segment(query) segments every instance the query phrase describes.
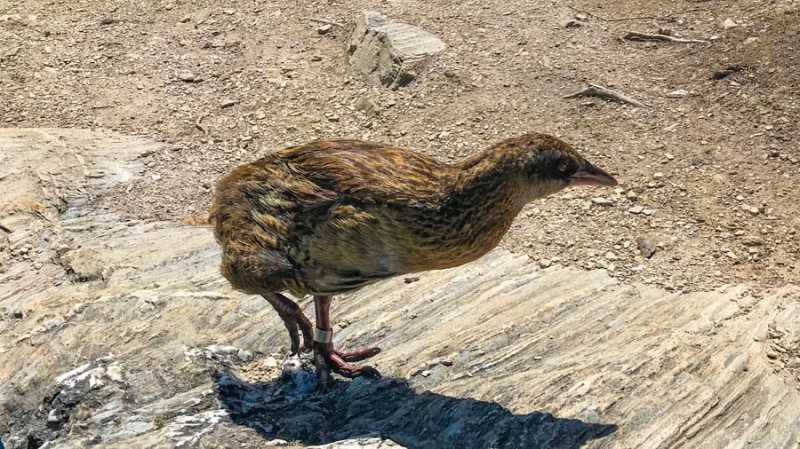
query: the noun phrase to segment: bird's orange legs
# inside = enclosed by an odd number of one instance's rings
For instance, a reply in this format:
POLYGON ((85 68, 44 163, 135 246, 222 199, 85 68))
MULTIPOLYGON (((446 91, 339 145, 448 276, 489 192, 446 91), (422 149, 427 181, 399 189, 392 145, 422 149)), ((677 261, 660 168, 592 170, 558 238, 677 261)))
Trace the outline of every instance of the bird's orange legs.
POLYGON ((330 379, 330 370, 348 378, 353 378, 361 376, 374 377, 380 377, 379 372, 370 366, 356 367, 349 364, 367 359, 379 353, 381 348, 372 348, 348 353, 339 351, 333 348, 332 340, 333 334, 329 316, 331 296, 314 296, 317 326, 315 331, 310 321, 295 302, 280 293, 270 293, 263 296, 273 307, 284 322, 291 339, 291 355, 296 355, 301 350, 308 350, 313 348, 317 375, 320 385, 326 386, 330 379), (301 332, 303 337, 303 345, 299 344, 301 332))
POLYGON ((351 362, 357 362, 372 357, 380 352, 380 348, 371 348, 350 353, 346 353, 335 350, 332 343, 333 334, 329 316, 329 310, 332 296, 315 296, 316 328, 313 345, 317 375, 320 385, 325 386, 329 382, 331 370, 345 377, 352 378, 361 376, 374 377, 380 377, 379 372, 370 366, 356 367, 349 364, 351 362))

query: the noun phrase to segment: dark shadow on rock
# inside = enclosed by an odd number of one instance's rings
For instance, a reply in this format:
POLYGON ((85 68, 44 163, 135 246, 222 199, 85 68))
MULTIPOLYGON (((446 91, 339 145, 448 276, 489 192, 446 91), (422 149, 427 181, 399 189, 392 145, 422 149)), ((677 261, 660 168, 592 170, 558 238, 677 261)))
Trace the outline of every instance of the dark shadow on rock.
POLYGON ((497 403, 480 401, 468 398, 454 398, 428 392, 416 393, 404 379, 357 379, 351 382, 339 382, 327 393, 316 392, 314 374, 302 370, 286 371, 276 382, 247 383, 228 371, 217 371, 214 375, 214 386, 220 402, 236 424, 251 427, 268 439, 278 438, 310 445, 325 444, 346 439, 368 436, 377 436, 394 441, 410 449, 448 449, 452 448, 477 449, 579 448, 589 440, 607 436, 617 430, 617 425, 587 423, 574 419, 561 419, 547 413, 534 412, 523 415, 515 415, 497 403))

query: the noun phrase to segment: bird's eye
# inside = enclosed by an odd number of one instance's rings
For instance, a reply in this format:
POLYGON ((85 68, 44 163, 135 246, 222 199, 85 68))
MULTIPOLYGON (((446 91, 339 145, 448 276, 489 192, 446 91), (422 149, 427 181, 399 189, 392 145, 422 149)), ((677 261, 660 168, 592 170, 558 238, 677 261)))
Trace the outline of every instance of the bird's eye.
POLYGON ((565 160, 563 160, 559 163, 558 168, 558 170, 561 172, 566 172, 567 169, 569 165, 569 161, 565 160))

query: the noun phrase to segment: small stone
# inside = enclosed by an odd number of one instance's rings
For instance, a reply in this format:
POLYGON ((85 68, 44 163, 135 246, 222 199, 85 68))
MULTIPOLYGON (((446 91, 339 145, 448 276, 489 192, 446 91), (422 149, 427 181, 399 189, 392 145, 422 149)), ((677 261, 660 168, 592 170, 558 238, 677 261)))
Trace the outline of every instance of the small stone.
POLYGON ((743 237, 741 241, 744 246, 760 246, 764 244, 764 240, 760 237, 758 236, 754 236, 750 235, 752 236, 747 236, 743 237))
POLYGON ((727 18, 722 24, 723 29, 727 30, 738 26, 738 24, 730 18, 727 18))
POLYGON ((552 261, 548 259, 542 258, 543 259, 539 259, 538 263, 540 267, 540 268, 545 269, 551 266, 552 265, 552 261))
POLYGON ((424 377, 429 377, 431 375, 431 371, 429 370, 425 370, 420 374, 424 377))
POLYGON ((673 155, 669 153, 665 153, 664 155, 666 159, 670 160, 670 161, 674 159, 674 155, 673 155))
POLYGON ((272 368, 276 368, 278 365, 277 361, 274 357, 270 356, 269 356, 265 358, 263 363, 265 367, 272 368))
POLYGON ((47 418, 47 422, 53 423, 57 423, 61 421, 63 418, 62 414, 56 409, 52 409, 48 414, 47 418))
POLYGON ((235 100, 228 98, 224 99, 223 99, 219 106, 224 109, 227 108, 231 107, 239 103, 235 100))
POLYGON ((313 62, 317 62, 322 61, 322 57, 318 55, 315 55, 310 58, 310 60, 313 62))
POLYGON ((161 178, 161 176, 157 174, 154 174, 150 176, 153 181, 159 181, 161 178))
POLYGON ((331 122, 339 122, 339 117, 335 115, 330 115, 326 118, 331 122))
POLYGON ((316 30, 319 35, 324 35, 331 31, 333 25, 329 24, 324 24, 320 26, 316 30))
POLYGON ((244 362, 248 362, 252 360, 253 356, 252 352, 248 351, 249 350, 240 349, 237 354, 237 356, 240 360, 244 362))
POLYGON ((664 174, 660 172, 655 172, 653 176, 654 179, 662 179, 664 178, 664 174))
POLYGON ((602 206, 612 206, 615 204, 613 200, 608 198, 602 197, 597 197, 592 199, 592 203, 602 206))
POLYGON ((638 195, 633 191, 628 191, 626 195, 627 198, 631 201, 635 201, 638 199, 638 195))
POLYGON ((418 276, 410 276, 404 278, 404 283, 409 284, 419 281, 420 277, 418 276))
POLYGON ((350 38, 348 47, 349 63, 354 73, 359 73, 372 83, 386 86, 395 89, 407 85, 418 76, 418 68, 433 56, 445 50, 446 46, 438 37, 416 26, 394 21, 374 11, 364 11, 356 18, 356 24, 350 38))
POLYGON ((635 214, 641 214, 645 210, 643 206, 634 206, 628 209, 629 214, 630 213, 635 214))
POLYGON ((187 82, 195 82, 199 81, 192 72, 188 71, 181 71, 177 73, 177 78, 182 81, 187 82))
POLYGON ((686 90, 682 89, 678 89, 667 94, 667 97, 672 98, 683 98, 688 96, 690 93, 686 90))
POLYGON ((583 25, 579 22, 575 20, 569 20, 565 22, 563 26, 566 28, 577 28, 582 26, 583 25))
POLYGON ((605 254, 605 258, 608 260, 617 260, 619 259, 617 255, 614 253, 610 251, 605 254))
POLYGON ((655 211, 651 209, 644 209, 643 211, 642 209, 642 214, 646 215, 647 216, 652 216, 655 211))
POLYGON ((643 257, 648 258, 653 256, 657 250, 657 246, 651 237, 646 235, 643 235, 636 238, 636 242, 639 249, 643 257))

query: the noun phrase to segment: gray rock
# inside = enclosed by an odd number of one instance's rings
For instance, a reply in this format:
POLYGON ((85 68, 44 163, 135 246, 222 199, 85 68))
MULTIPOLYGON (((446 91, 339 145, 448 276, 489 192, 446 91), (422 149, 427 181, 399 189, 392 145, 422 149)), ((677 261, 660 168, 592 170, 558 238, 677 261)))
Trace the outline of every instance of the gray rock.
POLYGON ((646 235, 636 237, 636 242, 639 249, 643 257, 648 258, 653 256, 657 250, 657 246, 651 237, 646 235))
MULTIPOLYGON (((612 279, 605 270, 582 271, 558 266, 537 270, 526 256, 499 250, 463 267, 426 273, 410 284, 400 276, 335 299, 333 320, 351 323, 335 332, 334 343, 343 350, 379 345, 384 351, 370 361, 385 376, 381 379, 337 380, 328 392, 318 392, 310 354, 303 354, 273 369, 262 369, 268 356, 289 345, 285 326, 261 297, 232 291, 218 273, 219 250, 209 229, 170 222, 117 222, 114 209, 93 210, 113 192, 142 177, 142 154, 163 150, 158 143, 111 133, 80 130, 0 129, 0 148, 12 155, 0 167, 0 205, 37 200, 45 211, 74 210, 75 214, 53 214, 47 223, 25 210, 8 210, 18 247, 40 240, 40 226, 52 226, 48 246, 41 246, 43 268, 30 271, 28 261, 14 261, 0 276, 0 301, 8 311, 25 311, 13 320, 0 320, 0 427, 6 449, 35 447, 170 448, 263 448, 266 441, 285 440, 291 447, 444 449, 449 448, 653 448, 679 445, 715 449, 735 447, 795 448, 800 426, 800 393, 797 389, 800 303, 798 286, 789 285, 752 295, 748 285, 731 285, 723 290, 688 294, 612 279), (120 267, 107 279, 75 282, 55 258, 61 247, 93 249, 120 267), (404 376, 417 367, 431 375, 404 376), (154 311, 148 299, 164 299, 154 311), (56 231, 72 230, 68 239, 56 231)), ((298 303, 313 317, 307 299, 298 303)))
POLYGON ((418 76, 418 70, 434 55, 445 50, 445 44, 436 36, 416 26, 392 21, 379 13, 372 11, 363 11, 356 20, 356 26, 350 38, 348 52, 350 65, 353 71, 375 84, 380 84, 394 89, 408 84, 418 76))

